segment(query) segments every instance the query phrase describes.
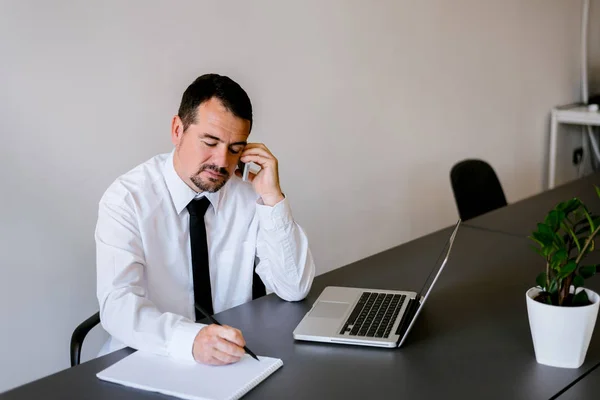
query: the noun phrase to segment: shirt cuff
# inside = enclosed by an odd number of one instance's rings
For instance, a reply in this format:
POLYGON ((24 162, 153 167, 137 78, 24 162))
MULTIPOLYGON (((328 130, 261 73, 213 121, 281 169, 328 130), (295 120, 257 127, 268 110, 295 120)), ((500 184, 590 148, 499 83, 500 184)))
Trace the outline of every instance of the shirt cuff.
POLYGON ((195 361, 193 354, 193 343, 199 331, 207 325, 203 324, 199 324, 184 320, 179 322, 175 329, 168 346, 168 352, 171 357, 181 360, 190 361, 195 361))
POLYGON ((288 200, 284 197, 280 202, 271 207, 263 204, 261 198, 257 202, 256 209, 260 225, 263 229, 270 230, 275 230, 283 228, 293 222, 293 219, 290 205, 288 200))

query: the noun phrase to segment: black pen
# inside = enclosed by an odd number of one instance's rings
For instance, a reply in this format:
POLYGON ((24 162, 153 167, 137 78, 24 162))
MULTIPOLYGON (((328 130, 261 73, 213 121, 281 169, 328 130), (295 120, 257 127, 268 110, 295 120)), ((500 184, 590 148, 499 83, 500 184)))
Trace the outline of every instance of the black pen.
MULTIPOLYGON (((199 311, 206 317, 214 324, 221 326, 222 326, 215 318, 204 310, 197 304, 195 304, 196 309, 199 311)), ((243 348, 247 354, 248 354, 255 359, 255 360, 260 361, 258 357, 246 346, 243 347, 243 348)))

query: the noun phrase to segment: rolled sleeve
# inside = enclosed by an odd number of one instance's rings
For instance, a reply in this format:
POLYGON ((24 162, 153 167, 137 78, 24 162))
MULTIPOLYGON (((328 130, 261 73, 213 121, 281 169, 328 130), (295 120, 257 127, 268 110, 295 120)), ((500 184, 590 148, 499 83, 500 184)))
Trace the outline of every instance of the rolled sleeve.
POLYGON ((261 200, 257 200, 257 208, 256 208, 259 221, 262 228, 268 231, 273 231, 285 228, 294 222, 292 214, 291 207, 287 198, 285 198, 272 207, 264 205, 261 200))
POLYGON ((290 301, 297 301, 303 299, 309 292, 315 273, 314 262, 309 247, 306 235, 298 224, 294 221, 289 200, 285 198, 272 207, 262 204, 261 199, 257 201, 256 210, 260 226, 257 241, 257 255, 259 262, 256 267, 256 271, 264 282, 267 290, 275 292, 280 298, 290 301))
POLYGON ((207 325, 195 323, 188 321, 180 321, 178 325, 175 328, 171 338, 168 344, 168 352, 170 356, 176 359, 188 361, 194 361, 193 352, 193 344, 196 337, 200 330, 207 325))

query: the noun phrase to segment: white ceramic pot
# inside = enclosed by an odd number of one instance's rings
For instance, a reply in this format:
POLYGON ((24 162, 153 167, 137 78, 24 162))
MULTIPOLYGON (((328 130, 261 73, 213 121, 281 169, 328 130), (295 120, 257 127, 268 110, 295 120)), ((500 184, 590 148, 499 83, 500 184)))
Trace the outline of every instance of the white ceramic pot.
POLYGON ((595 325, 598 313, 600 296, 589 289, 585 289, 592 305, 577 307, 562 307, 545 304, 532 300, 542 291, 535 287, 528 290, 526 294, 526 300, 530 326, 537 363, 551 366, 565 368, 578 368, 583 364, 595 325))

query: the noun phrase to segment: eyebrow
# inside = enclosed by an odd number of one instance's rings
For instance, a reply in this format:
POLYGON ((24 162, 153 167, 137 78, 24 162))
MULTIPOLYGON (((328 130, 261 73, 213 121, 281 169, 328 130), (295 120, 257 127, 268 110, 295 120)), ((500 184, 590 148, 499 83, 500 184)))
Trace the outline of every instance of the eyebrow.
MULTIPOLYGON (((214 136, 207 133, 204 133, 202 137, 205 138, 215 140, 219 142, 223 142, 223 140, 219 138, 214 136)), ((228 146, 242 145, 246 145, 248 143, 245 141, 241 141, 239 142, 232 143, 228 146)))

